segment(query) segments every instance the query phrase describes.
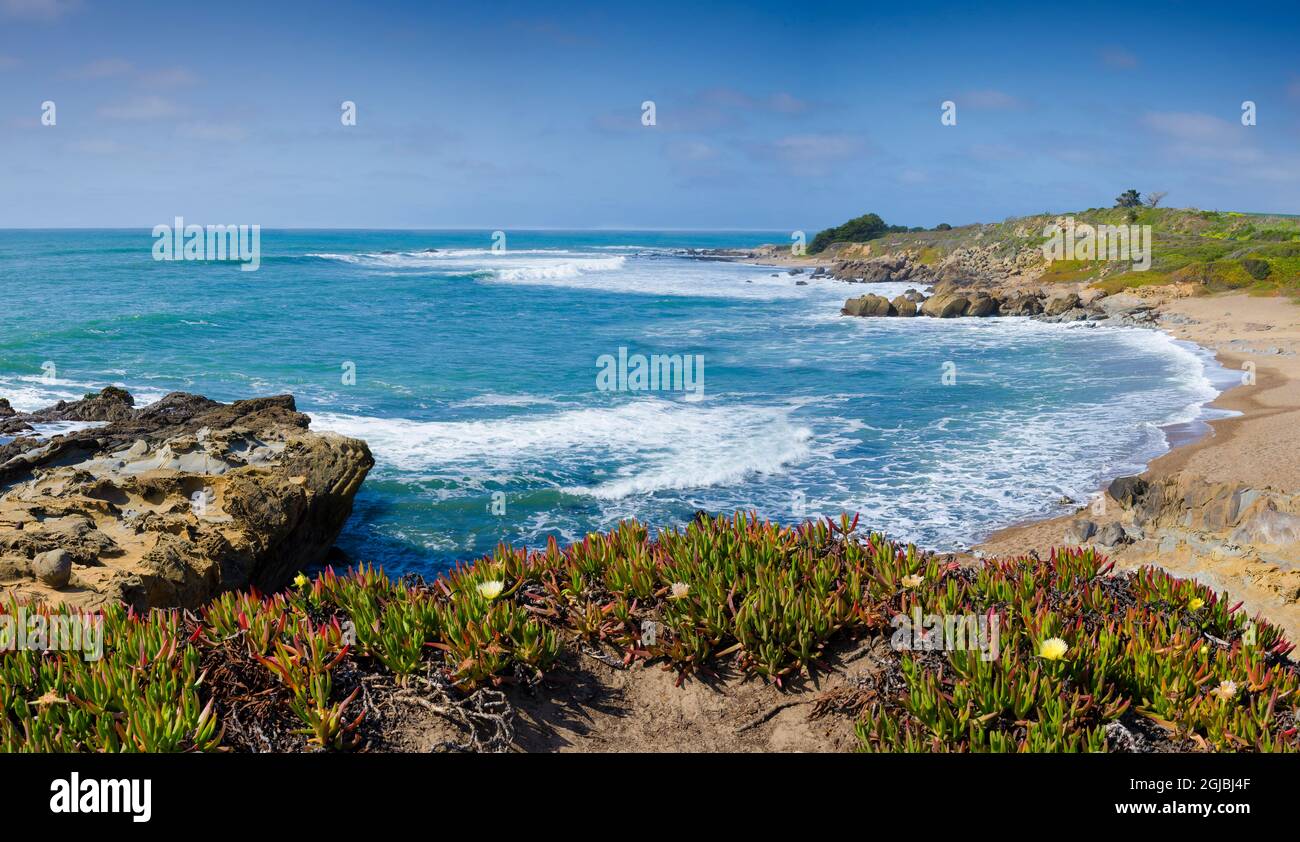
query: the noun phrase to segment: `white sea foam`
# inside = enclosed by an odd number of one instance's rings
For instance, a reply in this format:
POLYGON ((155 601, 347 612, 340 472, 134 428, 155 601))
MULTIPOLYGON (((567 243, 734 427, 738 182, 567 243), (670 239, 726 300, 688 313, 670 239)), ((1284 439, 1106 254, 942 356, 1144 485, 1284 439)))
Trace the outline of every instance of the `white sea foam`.
MULTIPOLYGON (((374 268, 430 268, 442 271, 452 271, 510 265, 562 261, 576 256, 581 258, 585 253, 566 249, 512 249, 501 251, 489 249, 449 249, 433 251, 407 251, 346 253, 310 253, 305 256, 374 268)), ((619 258, 602 255, 590 255, 593 259, 614 260, 619 258)))
POLYGON ((345 263, 371 269, 429 271, 444 274, 466 274, 498 279, 505 282, 551 281, 571 279, 587 273, 613 271, 622 268, 626 261, 626 256, 587 255, 569 250, 512 250, 497 252, 487 249, 455 249, 435 252, 407 252, 350 254, 316 253, 308 256, 345 263))
MULTIPOLYGON (((1207 417, 1205 403, 1217 395, 1218 366, 1206 352, 1153 330, 1099 328, 1094 336, 1132 347, 1135 359, 1165 358, 1170 364, 1167 385, 1142 392, 1140 401, 1075 402, 1050 408, 998 407, 955 413, 919 428, 906 424, 888 427, 865 425, 855 418, 837 418, 835 429, 818 431, 816 454, 832 457, 811 463, 799 479, 818 490, 808 507, 824 513, 860 512, 863 525, 940 549, 964 548, 999 526, 1058 512, 1062 497, 1086 503, 1097 488, 1114 477, 1138 472, 1170 446, 1164 428, 1207 417), (860 442, 873 440, 888 445, 871 449, 884 455, 843 459, 860 442)), ((1021 322, 1021 336, 1063 327, 1021 322)), ((1018 329, 1010 322, 992 328, 998 333, 1018 329)), ((787 516, 778 497, 772 516, 787 516)))
POLYGON ((751 475, 777 472, 807 456, 810 431, 792 422, 787 407, 735 406, 706 406, 646 398, 608 407, 593 407, 494 420, 439 422, 376 418, 330 413, 313 413, 313 427, 366 439, 383 464, 423 477, 446 475, 482 479, 495 474, 515 475, 557 469, 561 477, 585 472, 593 465, 610 466, 611 477, 587 484, 563 484, 564 491, 606 500, 669 489, 684 489, 736 483, 751 475))
MULTIPOLYGON (((814 296, 831 300, 844 294, 838 282, 817 281, 816 285, 798 286, 801 279, 767 267, 721 262, 705 262, 659 254, 644 256, 561 250, 510 250, 498 253, 487 249, 465 249, 430 252, 361 253, 357 254, 319 253, 307 255, 379 272, 475 276, 481 282, 545 287, 549 286, 625 294, 725 298, 770 301, 814 296)), ((817 307, 818 311, 835 312, 835 308, 817 307)))
POLYGON ((91 429, 106 426, 108 422, 98 421, 59 421, 31 425, 34 435, 39 438, 46 439, 87 429, 91 429))
POLYGON ((13 408, 21 412, 30 412, 45 408, 62 400, 72 401, 84 397, 88 392, 97 391, 102 387, 89 382, 57 378, 46 378, 40 375, 20 375, 0 379, 0 396, 9 400, 13 408))
MULTIPOLYGON (((46 408, 61 401, 77 401, 92 392, 97 392, 110 385, 128 388, 121 380, 107 382, 74 380, 58 378, 48 379, 39 375, 20 375, 9 377, 0 377, 0 397, 8 399, 15 410, 22 412, 32 412, 46 408)), ((161 391, 133 387, 128 389, 135 399, 135 406, 139 408, 155 402, 167 393, 161 391)))
POLYGON ((1158 423, 1163 425, 1182 424, 1209 417, 1223 417, 1226 413, 1208 408, 1207 404, 1215 399, 1221 391, 1239 383, 1234 373, 1223 368, 1214 358, 1212 352, 1188 342, 1176 339, 1163 331, 1132 328, 1121 328, 1114 331, 1124 343, 1132 345, 1136 351, 1161 356, 1169 360, 1178 368, 1170 386, 1186 397, 1187 404, 1158 423))
POLYGON ((550 406, 558 405, 559 401, 551 398, 525 394, 511 395, 488 393, 452 403, 452 408, 501 407, 550 406))
POLYGON ((492 268, 492 277, 506 282, 551 281, 575 279, 587 273, 612 271, 622 268, 626 262, 626 257, 616 256, 549 262, 534 261, 527 265, 497 268, 492 268))

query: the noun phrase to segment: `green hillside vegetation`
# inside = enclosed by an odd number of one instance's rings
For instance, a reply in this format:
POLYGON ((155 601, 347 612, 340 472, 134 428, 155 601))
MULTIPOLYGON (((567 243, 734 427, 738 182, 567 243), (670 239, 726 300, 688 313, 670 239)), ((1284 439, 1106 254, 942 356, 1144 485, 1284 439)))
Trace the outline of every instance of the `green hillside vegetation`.
POLYGON ((1009 256, 1028 248, 1038 248, 1045 242, 1044 229, 1060 217, 1072 216, 1078 224, 1151 225, 1153 237, 1152 266, 1148 271, 1128 271, 1128 264, 1105 261, 1056 261, 1043 276, 1044 282, 1088 282, 1111 293, 1138 286, 1183 283, 1199 284, 1207 291, 1243 290, 1263 294, 1280 293, 1300 297, 1300 217, 1172 208, 1116 207, 1012 218, 1000 223, 964 225, 945 230, 885 230, 866 240, 835 239, 836 228, 819 233, 813 244, 830 239, 824 249, 832 257, 847 242, 871 242, 874 256, 914 250, 923 263, 934 265, 957 249, 994 246, 996 256, 1009 256))
POLYGON ((910 229, 905 226, 888 226, 878 214, 868 213, 835 227, 821 231, 814 238, 810 248, 811 253, 820 253, 836 242, 867 242, 889 233, 901 233, 909 231, 918 231, 923 229, 910 229))

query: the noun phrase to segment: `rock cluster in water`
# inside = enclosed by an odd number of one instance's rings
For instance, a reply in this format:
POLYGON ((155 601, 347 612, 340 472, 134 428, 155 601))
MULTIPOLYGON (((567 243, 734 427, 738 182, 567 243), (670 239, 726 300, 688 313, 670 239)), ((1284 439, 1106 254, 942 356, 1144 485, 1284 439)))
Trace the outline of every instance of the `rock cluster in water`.
POLYGON ((949 280, 937 283, 928 297, 916 290, 911 290, 890 300, 874 293, 848 299, 841 311, 843 315, 869 317, 909 317, 918 315, 939 318, 1011 316, 1031 317, 1042 321, 1063 322, 1114 320, 1126 324, 1152 324, 1156 319, 1154 305, 1138 296, 1127 294, 1108 296, 1100 290, 1052 289, 1048 287, 1022 287, 977 286, 949 280))

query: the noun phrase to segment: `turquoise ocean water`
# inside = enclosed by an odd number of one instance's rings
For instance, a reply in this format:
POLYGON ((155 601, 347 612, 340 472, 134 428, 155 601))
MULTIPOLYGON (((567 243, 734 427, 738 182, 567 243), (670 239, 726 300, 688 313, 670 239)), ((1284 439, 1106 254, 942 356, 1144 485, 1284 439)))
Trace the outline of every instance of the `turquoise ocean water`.
MULTIPOLYGON (((1110 477, 1135 471, 1168 447, 1165 427, 1195 422, 1225 376, 1207 354, 1154 331, 1041 324, 1021 319, 853 319, 837 315, 844 299, 867 288, 824 279, 806 284, 770 268, 687 259, 677 249, 786 241, 784 232, 506 232, 506 252, 492 252, 492 231, 262 231, 260 270, 242 273, 235 264, 153 261, 150 231, 0 231, 0 396, 27 410, 115 383, 131 390, 141 405, 175 389, 224 400, 291 391, 314 425, 367 439, 378 460, 339 544, 354 560, 379 562, 392 573, 432 572, 489 550, 499 540, 536 546, 552 535, 567 541, 632 515, 657 526, 682 522, 696 510, 750 510, 783 521, 843 511, 861 512, 863 524, 939 549, 963 547, 1000 526, 1055 511, 1062 496, 1081 500, 1110 477), (703 361, 702 398, 694 401, 683 390, 621 391, 598 388, 599 357, 681 355, 703 361)), ((907 285, 882 285, 891 297, 907 285)))

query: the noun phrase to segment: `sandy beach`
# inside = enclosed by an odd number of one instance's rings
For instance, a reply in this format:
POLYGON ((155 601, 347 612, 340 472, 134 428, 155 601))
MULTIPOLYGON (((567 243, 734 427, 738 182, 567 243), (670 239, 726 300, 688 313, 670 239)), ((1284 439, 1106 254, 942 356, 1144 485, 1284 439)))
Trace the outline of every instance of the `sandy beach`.
MULTIPOLYGON (((1211 350, 1226 368, 1243 371, 1243 384, 1224 392, 1211 406, 1241 414, 1210 422, 1210 432, 1193 442, 1179 446, 1153 462, 1141 477, 1152 485, 1186 490, 1179 508, 1160 517, 1160 528, 1131 543, 1102 549, 1124 568, 1155 563, 1177 574, 1196 578, 1246 602, 1246 608, 1284 627, 1293 640, 1300 631, 1300 544, 1296 543, 1295 493, 1300 489, 1300 449, 1293 443, 1300 421, 1300 310, 1289 299, 1236 294, 1169 299, 1162 303, 1161 329, 1211 350), (1226 516, 1200 517, 1197 510, 1224 498, 1235 500, 1226 516), (1249 507, 1255 507, 1254 518, 1266 518, 1268 529, 1251 531, 1249 507)), ((997 532, 976 549, 992 556, 1044 551, 1062 543, 1068 530, 1079 519, 1131 521, 1129 513, 1108 496, 1099 516, 1096 507, 1081 507, 1077 514, 1011 527, 997 532)))

